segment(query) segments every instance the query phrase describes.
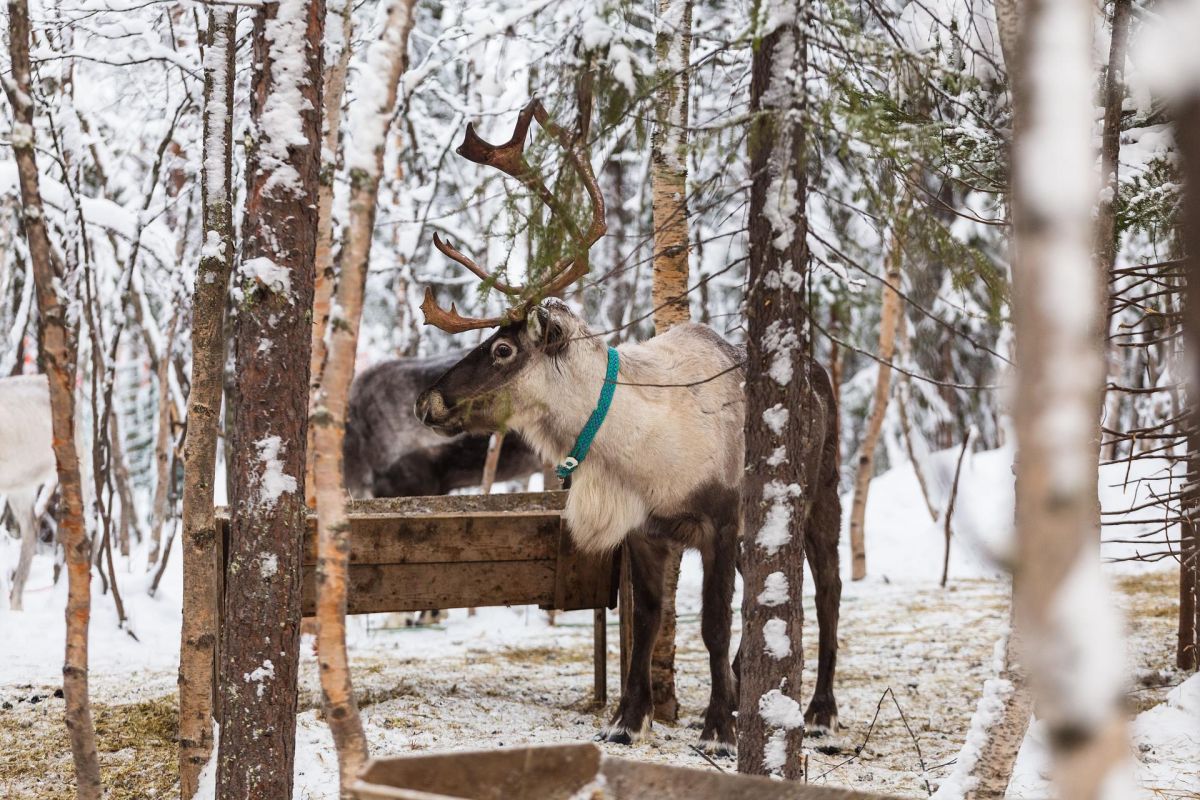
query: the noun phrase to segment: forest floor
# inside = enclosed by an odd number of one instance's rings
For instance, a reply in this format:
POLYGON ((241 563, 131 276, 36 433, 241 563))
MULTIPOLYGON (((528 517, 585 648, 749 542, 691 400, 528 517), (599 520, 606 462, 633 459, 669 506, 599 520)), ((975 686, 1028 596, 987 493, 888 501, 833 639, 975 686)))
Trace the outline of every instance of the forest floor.
MULTIPOLYGON (((897 491, 903 477, 879 477, 868 520, 871 578, 844 584, 836 690, 842 728, 836 735, 805 740, 810 782, 910 797, 926 797, 953 768, 985 680, 993 675, 994 649, 1006 630, 1009 583, 966 545, 954 545, 949 586, 940 588, 941 534, 911 495, 897 491), (888 514, 909 524, 882 526, 888 514)), ((609 615, 608 709, 595 709, 592 700, 592 613, 560 614, 551 627, 544 612, 531 608, 495 608, 471 617, 457 609, 440 628, 412 629, 385 615, 352 618, 349 627, 356 688, 373 754, 384 755, 433 750, 592 740, 615 706, 619 682, 615 614, 609 615)), ((109 598, 97 596, 92 639, 92 692, 104 779, 114 800, 176 796, 175 679, 178 627, 177 586, 171 569, 157 598, 146 597, 140 575, 123 586, 140 642, 116 629, 109 598)), ((1126 616, 1131 716, 1138 773, 1147 797, 1200 798, 1200 709, 1162 704, 1183 677, 1173 671, 1178 580, 1165 562, 1159 569, 1111 569, 1115 596, 1126 616)), ((70 798, 71 762, 58 689, 61 658, 61 604, 34 591, 29 610, 19 615, 0 610, 0 757, 0 797, 70 798)), ((707 760, 693 748, 700 734, 695 725, 707 701, 708 669, 698 624, 699 562, 689 553, 681 579, 677 665, 681 719, 674 726, 656 723, 649 738, 631 747, 603 745, 610 754, 706 769, 735 770, 734 759, 707 760)), ((295 798, 314 800, 336 797, 337 761, 321 712, 316 664, 307 641, 303 653, 295 798)), ((1023 751, 1010 798, 1045 797, 1038 753, 1023 751)), ((810 602, 805 624, 806 663, 815 667, 816 625, 810 602)), ((971 514, 990 517, 988 504, 982 499, 965 503, 963 539, 970 539, 971 514)), ((31 588, 48 581, 49 558, 40 557, 31 588)), ((1200 691, 1191 691, 1188 703, 1200 702, 1200 691)), ((804 684, 811 687, 816 676, 809 669, 804 684)), ((1038 750, 1033 735, 1025 750, 1038 750)))

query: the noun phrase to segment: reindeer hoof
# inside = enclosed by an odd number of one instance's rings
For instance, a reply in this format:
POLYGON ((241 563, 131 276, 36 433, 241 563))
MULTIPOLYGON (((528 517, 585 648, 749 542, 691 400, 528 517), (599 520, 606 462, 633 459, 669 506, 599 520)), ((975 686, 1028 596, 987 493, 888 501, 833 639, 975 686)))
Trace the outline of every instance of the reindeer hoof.
POLYGON ((837 713, 836 712, 829 714, 806 714, 805 723, 805 735, 816 738, 834 734, 839 730, 837 713))
POLYGON ((715 738, 706 738, 702 737, 699 742, 699 749, 707 754, 718 757, 732 757, 736 755, 737 747, 735 742, 722 741, 715 738))
POLYGON ((614 744, 627 745, 631 745, 636 741, 642 738, 641 732, 635 732, 623 726, 609 726, 604 729, 595 738, 595 740, 614 744))
POLYGON ((595 741, 602 741, 617 744, 630 745, 646 737, 651 728, 651 720, 649 716, 644 717, 641 725, 630 725, 619 720, 623 718, 619 715, 613 721, 603 728, 597 736, 595 741))

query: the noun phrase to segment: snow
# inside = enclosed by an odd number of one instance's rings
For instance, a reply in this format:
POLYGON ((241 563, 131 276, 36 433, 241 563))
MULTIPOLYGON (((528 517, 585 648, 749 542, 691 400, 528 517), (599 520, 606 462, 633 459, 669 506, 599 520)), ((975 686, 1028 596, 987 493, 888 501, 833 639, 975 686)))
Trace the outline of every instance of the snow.
POLYGON ((297 479, 285 473, 283 464, 279 457, 283 447, 281 438, 277 436, 267 436, 255 442, 260 461, 264 464, 263 473, 259 483, 260 491, 259 502, 268 508, 273 508, 284 493, 291 493, 297 490, 297 479))
POLYGON ((261 699, 265 691, 264 680, 273 680, 275 677, 275 671, 273 663, 270 659, 266 659, 262 664, 249 673, 245 673, 243 677, 246 683, 256 683, 256 696, 261 699))
POLYGON ((775 320, 770 323, 762 339, 762 345, 766 353, 770 354, 770 364, 767 372, 775 382, 782 386, 788 386, 791 382, 793 374, 793 353, 800 348, 800 340, 791 322, 786 320, 775 320))
POLYGON ((290 270, 283 266, 276 264, 271 258, 263 256, 243 260, 238 271, 244 276, 267 288, 271 291, 292 298, 291 274, 290 270))
MULTIPOLYGON (((1011 453, 1001 450, 968 455, 960 481, 949 588, 939 590, 942 527, 930 521, 909 464, 902 465, 873 480, 865 521, 873 573, 864 581, 844 583, 838 701, 843 734, 805 741, 814 783, 863 788, 904 797, 925 797, 924 780, 937 785, 954 780, 958 763, 919 774, 909 738, 897 715, 880 714, 869 745, 858 759, 818 779, 860 746, 883 689, 893 688, 919 738, 928 765, 967 759, 998 693, 995 644, 1007 625, 1007 581, 976 540, 1004 540, 1011 516, 1011 453), (816 747, 836 747, 839 755, 824 755, 816 747)), ((617 668, 615 614, 609 617, 609 710, 600 714, 589 709, 591 612, 561 613, 555 628, 534 608, 480 608, 476 617, 454 609, 441 629, 396 629, 385 614, 349 617, 348 640, 369 741, 377 756, 440 749, 589 740, 616 703, 617 668)), ((136 641, 118 628, 112 602, 93 581, 94 600, 90 642, 93 699, 108 706, 166 696, 176 691, 180 595, 179 547, 177 543, 158 593, 150 599, 143 555, 117 566, 136 641)), ((29 716, 28 687, 60 686, 66 583, 51 584, 52 555, 42 552, 35 558, 25 613, 0 612, 0 638, 16 643, 0 661, 0 698, 14 702, 20 720, 32 721, 27 735, 61 726, 56 699, 48 715, 29 716)), ((1135 718, 1131 726, 1139 783, 1168 795, 1200 791, 1200 684, 1194 677, 1135 718)), ((631 748, 604 746, 613 755, 712 769, 691 747, 698 734, 686 726, 702 714, 708 693, 707 662, 697 617, 701 587, 700 558, 693 551, 684 557, 680 586, 679 690, 685 717, 678 726, 656 724, 650 739, 631 748)), ((306 646, 301 653, 301 712, 298 716, 295 797, 330 800, 337 797, 337 765, 331 736, 320 716, 317 663, 306 646)), ((1011 800, 1044 798, 1044 761, 1038 761, 1041 727, 1034 725, 1022 751, 1011 800)), ((1163 642, 1173 628, 1172 619, 1147 619, 1132 634, 1140 663, 1163 668, 1163 642)), ((1136 469, 1125 486, 1123 469, 1105 469, 1100 479, 1107 509, 1133 502, 1146 490, 1136 469)), ((928 471, 935 504, 942 507, 958 453, 954 449, 930 454, 928 471)), ((805 680, 795 699, 803 702, 813 685, 815 614, 805 615, 805 680)), ((1108 574, 1154 576, 1174 563, 1106 565, 1108 574)), ((772 696, 764 713, 778 721, 799 710, 772 696)), ((11 567, 16 545, 0 535, 0 573, 11 567)), ((260 677, 279 666, 262 663, 260 677)))
POLYGON ((781 605, 789 601, 789 587, 787 578, 784 573, 777 571, 769 574, 765 580, 763 589, 756 599, 759 604, 770 607, 781 605))
POLYGON ((1137 34, 1129 58, 1134 65, 1130 81, 1152 92, 1177 101, 1200 89, 1200 53, 1195 46, 1194 32, 1200 28, 1200 2, 1196 0, 1177 0, 1156 5, 1150 20, 1137 34))
POLYGON ((791 640, 788 634, 788 622, 776 616, 764 622, 763 631, 765 650, 773 659, 779 660, 789 657, 792 652, 791 640))
POLYGON ((364 63, 358 71, 356 102, 351 105, 347 128, 349 142, 345 148, 345 160, 348 170, 358 171, 377 179, 381 168, 385 138, 390 124, 396 89, 392 79, 399 77, 399 66, 404 63, 407 43, 407 32, 411 24, 409 18, 415 4, 404 0, 392 0, 381 5, 379 12, 385 21, 382 28, 382 35, 370 44, 364 63))
POLYGON ((798 484, 786 484, 777 480, 771 480, 763 487, 763 500, 770 504, 763 523, 755 538, 756 544, 765 550, 767 556, 774 555, 791 541, 792 536, 791 525, 793 500, 801 496, 801 490, 798 484))
POLYGON ((267 579, 275 576, 278 572, 278 556, 274 553, 262 553, 259 557, 259 562, 260 574, 263 579, 267 579))
POLYGON ((308 44, 306 37, 309 3, 305 0, 278 0, 275 17, 265 22, 265 37, 269 44, 270 74, 272 91, 268 94, 260 118, 258 152, 261 168, 269 174, 262 191, 267 195, 278 197, 299 196, 303 189, 300 176, 290 162, 289 147, 309 147, 304 128, 302 113, 313 109, 303 93, 308 83, 308 44))
POLYGON ((220 725, 214 722, 213 748, 209 758, 200 774, 196 792, 193 796, 193 800, 216 800, 216 793, 217 765, 219 752, 220 732, 220 725))
POLYGON ((789 416, 789 410, 781 404, 777 404, 763 411, 762 416, 764 422, 773 433, 777 436, 782 435, 786 427, 789 416))
MULTIPOLYGON (((206 136, 204 142, 204 176, 206 201, 211 206, 227 201, 226 170, 227 145, 226 132, 231 112, 223 88, 227 80, 227 65, 228 49, 233 45, 229 40, 231 10, 217 5, 211 8, 212 22, 211 40, 204 54, 204 69, 214 88, 206 98, 205 113, 206 136)), ((206 233, 205 246, 206 256, 211 246, 210 237, 216 235, 213 230, 206 233)), ((219 235, 216 244, 220 245, 219 235)))

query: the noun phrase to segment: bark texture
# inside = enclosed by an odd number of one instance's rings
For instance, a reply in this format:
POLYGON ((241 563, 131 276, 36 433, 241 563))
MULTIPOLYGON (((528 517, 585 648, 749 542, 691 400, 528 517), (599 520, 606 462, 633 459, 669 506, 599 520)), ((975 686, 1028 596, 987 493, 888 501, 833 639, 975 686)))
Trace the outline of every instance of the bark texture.
POLYGON ((248 159, 243 251, 239 276, 240 305, 234 339, 237 392, 229 397, 234 414, 231 478, 231 520, 220 658, 221 720, 217 785, 218 797, 275 800, 292 796, 301 594, 302 535, 305 522, 304 484, 311 333, 308 311, 312 308, 321 135, 323 0, 285 0, 257 8, 253 28, 252 129, 255 133, 248 159))
POLYGON ((66 724, 69 731, 76 782, 76 797, 80 800, 99 798, 102 792, 94 727, 88 695, 88 629, 90 617, 91 552, 84 519, 82 482, 75 433, 75 406, 76 340, 57 286, 64 277, 63 266, 50 242, 40 190, 35 148, 34 113, 31 84, 29 8, 25 0, 8 1, 11 72, 2 83, 15 116, 11 141, 17 165, 23 211, 22 223, 31 264, 41 324, 39 353, 49 386, 54 451, 60 492, 58 532, 65 552, 68 576, 68 593, 66 609, 66 642, 63 676, 66 724))
POLYGON ((1013 304, 1017 362, 1014 414, 1018 448, 1016 490, 1017 569, 1014 579, 1014 612, 1038 712, 1047 729, 1058 796, 1066 800, 1097 799, 1125 755, 1124 727, 1119 705, 1124 685, 1119 668, 1101 654, 1121 650, 1120 626, 1108 606, 1100 572, 1096 507, 1097 419, 1103 398, 1104 356, 1098 332, 1102 315, 1100 276, 1094 266, 1095 231, 1092 215, 1096 192, 1092 89, 1095 78, 1091 55, 1094 6, 1089 0, 1025 0, 1014 85, 1014 137, 1011 197, 1014 227, 1013 304), (1054 174, 1047 174, 1044 165, 1055 164, 1054 174))
MULTIPOLYGON (((896 336, 901 317, 901 299, 898 293, 901 279, 902 242, 900 233, 893 227, 891 238, 885 282, 882 293, 879 343, 877 353, 879 360, 871 413, 856 460, 855 483, 850 516, 850 539, 853 580, 862 580, 867 574, 865 538, 865 512, 871 479, 874 471, 876 452, 891 393, 891 363, 895 353, 896 336)), ((905 199, 896 220, 902 219, 907 213, 908 203, 905 199)))
POLYGON ((1180 526, 1181 544, 1180 612, 1177 663, 1181 669, 1195 670, 1200 664, 1197 648, 1200 637, 1200 610, 1198 577, 1200 553, 1200 506, 1196 494, 1200 481, 1200 395, 1200 127, 1200 92, 1183 103, 1177 114, 1176 138, 1182 157, 1184 183, 1183 230, 1185 251, 1187 255, 1184 327, 1185 344, 1190 374, 1187 455, 1187 479, 1188 495, 1182 503, 1185 519, 1180 526))
POLYGON ((217 574, 214 507, 215 474, 226 351, 224 315, 235 246, 231 202, 231 154, 236 11, 216 5, 210 9, 204 61, 205 71, 203 219, 206 240, 219 244, 202 255, 193 292, 192 368, 187 410, 187 430, 184 444, 183 531, 183 594, 179 676, 180 800, 190 800, 195 796, 200 773, 210 757, 213 745, 213 675, 216 653, 216 610, 217 574))
MULTIPOLYGON (((819 473, 812 463, 819 458, 831 409, 820 410, 809 376, 803 325, 808 314, 804 290, 807 265, 805 202, 806 185, 803 81, 807 67, 806 44, 801 32, 805 3, 772 8, 770 26, 757 44, 752 61, 750 154, 752 179, 749 220, 750 251, 747 300, 746 434, 746 474, 743 488, 741 566, 744 581, 738 717, 738 772, 756 774, 777 774, 794 780, 803 777, 802 720, 804 523, 819 473), (760 600, 770 586, 773 599, 760 600)), ((765 6, 759 3, 755 14, 765 14, 765 6)))
MULTIPOLYGON (((692 12, 692 0, 660 0, 658 10, 660 25, 656 40, 656 63, 659 82, 656 91, 656 122, 652 140, 652 183, 654 238, 652 297, 655 334, 662 333, 677 324, 690 321, 687 183, 687 128, 689 120, 689 72, 686 67, 690 61, 692 12)), ((677 721, 679 710, 675 682, 676 598, 682 552, 676 550, 669 555, 665 564, 661 625, 651 660, 651 688, 655 719, 666 722, 677 721)))
POLYGON ((381 37, 369 47, 367 62, 375 80, 383 81, 384 94, 361 99, 350 122, 351 145, 347 156, 351 182, 348 219, 336 295, 339 315, 331 320, 329 353, 312 413, 314 478, 318 523, 317 605, 319 669, 325 710, 338 753, 341 793, 346 798, 368 756, 368 746, 354 696, 346 646, 345 614, 347 609, 349 553, 350 548, 343 461, 343 446, 350 388, 353 376, 385 144, 396 99, 398 82, 407 64, 407 44, 413 21, 413 0, 394 0, 388 5, 381 37))
MULTIPOLYGON (((351 52, 350 42, 353 30, 350 0, 335 0, 326 6, 331 15, 336 11, 341 33, 337 40, 337 59, 328 69, 323 88, 324 104, 322 150, 323 154, 318 195, 318 223, 312 320, 312 351, 310 361, 310 417, 317 400, 327 356, 326 338, 336 277, 333 255, 333 191, 337 162, 342 100, 344 95, 351 52)), ((310 425, 306 464, 306 503, 310 509, 316 507, 314 466, 315 452, 315 429, 310 425)), ((327 52, 333 49, 332 34, 326 46, 327 52)))

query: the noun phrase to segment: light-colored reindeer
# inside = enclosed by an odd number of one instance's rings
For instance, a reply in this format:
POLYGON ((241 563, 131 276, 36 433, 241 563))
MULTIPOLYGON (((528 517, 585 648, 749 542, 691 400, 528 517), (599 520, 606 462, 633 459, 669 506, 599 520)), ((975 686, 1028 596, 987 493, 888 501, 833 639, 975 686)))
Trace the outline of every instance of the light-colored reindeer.
MULTIPOLYGON (((470 127, 458 154, 518 177, 556 211, 557 202, 524 161, 522 147, 532 117, 562 144, 591 198, 594 216, 587 232, 576 237, 577 250, 551 267, 545 280, 524 287, 507 285, 435 237, 439 250, 518 302, 500 318, 473 319, 439 308, 428 289, 423 307, 427 322, 449 332, 498 327, 498 331, 453 366, 417 400, 416 414, 425 424, 447 434, 513 429, 523 435, 539 454, 573 478, 564 515, 576 543, 584 550, 601 551, 624 545, 631 560, 634 602, 633 643, 622 699, 602 739, 626 744, 646 733, 653 715, 649 662, 661 619, 664 566, 672 544, 700 550, 704 564, 702 635, 710 657, 711 693, 700 744, 715 751, 731 751, 736 744, 737 666, 730 666, 731 608, 740 532, 740 506, 744 458, 744 353, 706 325, 682 324, 646 342, 608 349, 562 301, 537 299, 563 291, 587 272, 586 250, 605 233, 604 206, 579 134, 573 137, 549 120, 536 100, 521 115, 511 141, 497 147, 481 140, 470 127)), ((840 521, 836 463, 836 410, 828 374, 811 359, 804 376, 819 398, 813 422, 822 446, 804 456, 806 472, 816 478, 811 498, 795 500, 816 585, 820 640, 817 684, 804 720, 811 730, 837 728, 837 711, 833 691, 840 592, 837 549, 840 521)))
POLYGON ((48 384, 45 375, 29 375, 0 379, 0 494, 5 496, 19 529, 21 538, 20 553, 10 592, 10 607, 14 610, 22 610, 24 589, 35 550, 39 517, 39 497, 48 498, 57 483, 56 463, 52 445, 52 426, 48 384))

